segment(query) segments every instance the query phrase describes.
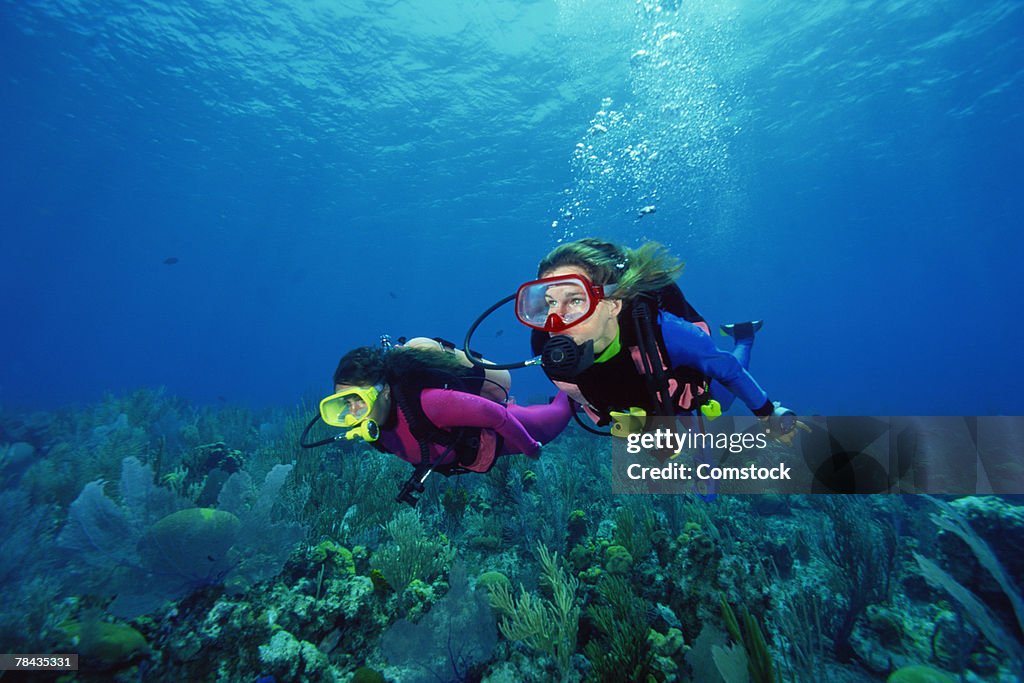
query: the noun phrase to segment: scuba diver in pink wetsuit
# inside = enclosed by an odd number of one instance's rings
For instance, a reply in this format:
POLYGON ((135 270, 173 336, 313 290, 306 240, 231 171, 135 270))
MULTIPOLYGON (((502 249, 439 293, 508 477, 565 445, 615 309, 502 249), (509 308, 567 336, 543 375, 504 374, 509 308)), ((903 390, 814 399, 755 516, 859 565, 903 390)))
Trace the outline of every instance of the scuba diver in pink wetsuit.
POLYGON ((359 347, 342 356, 334 375, 335 393, 321 401, 319 418, 328 424, 349 430, 344 434, 308 447, 343 439, 362 438, 378 450, 394 454, 415 466, 414 474, 399 493, 398 500, 416 505, 415 492, 422 492, 425 479, 434 471, 447 475, 489 471, 498 456, 519 453, 538 458, 542 445, 554 439, 566 426, 572 414, 568 397, 561 392, 548 405, 520 406, 488 398, 496 395, 507 396, 508 374, 471 364, 461 351, 440 341, 418 338, 402 346, 385 348, 359 347))

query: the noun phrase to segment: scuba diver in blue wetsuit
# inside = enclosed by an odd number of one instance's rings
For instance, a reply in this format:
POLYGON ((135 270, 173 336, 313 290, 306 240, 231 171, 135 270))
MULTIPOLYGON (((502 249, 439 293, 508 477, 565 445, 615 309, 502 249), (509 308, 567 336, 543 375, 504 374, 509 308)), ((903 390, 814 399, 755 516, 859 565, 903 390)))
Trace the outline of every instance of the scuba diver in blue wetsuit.
POLYGON ((712 340, 707 323, 685 299, 675 280, 683 266, 660 245, 651 242, 633 251, 592 237, 557 246, 538 264, 538 279, 522 285, 514 296, 507 297, 483 314, 469 331, 466 344, 480 321, 498 307, 514 298, 518 320, 533 329, 532 345, 536 358, 522 363, 491 366, 508 369, 539 363, 549 378, 579 404, 597 425, 608 424, 624 412, 650 416, 693 415, 715 417, 737 397, 766 422, 767 431, 786 438, 798 426, 795 413, 770 398, 747 370, 754 335, 761 325, 759 321, 723 326, 723 333, 735 338, 736 347, 732 354, 718 349, 712 340))

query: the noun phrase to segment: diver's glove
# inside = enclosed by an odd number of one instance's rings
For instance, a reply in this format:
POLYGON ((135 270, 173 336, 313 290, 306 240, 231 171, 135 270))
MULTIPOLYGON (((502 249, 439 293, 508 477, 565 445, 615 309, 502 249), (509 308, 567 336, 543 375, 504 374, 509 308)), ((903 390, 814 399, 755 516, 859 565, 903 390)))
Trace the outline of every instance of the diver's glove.
POLYGON ((773 402, 773 412, 770 418, 770 429, 784 435, 793 431, 797 424, 797 414, 792 410, 787 408, 777 401, 773 402))
POLYGON ((763 406, 754 412, 761 420, 765 428, 765 432, 770 435, 774 434, 778 436, 789 434, 797 427, 797 416, 795 412, 787 408, 777 401, 772 402, 769 398, 763 406))

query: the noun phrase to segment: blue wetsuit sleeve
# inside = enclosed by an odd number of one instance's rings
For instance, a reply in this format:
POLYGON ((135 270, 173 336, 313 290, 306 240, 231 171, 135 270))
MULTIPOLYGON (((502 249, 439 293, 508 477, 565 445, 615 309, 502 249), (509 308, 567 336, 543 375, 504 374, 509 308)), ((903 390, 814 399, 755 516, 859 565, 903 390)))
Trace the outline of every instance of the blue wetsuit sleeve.
POLYGON ((718 381, 745 403, 752 412, 762 408, 768 400, 767 393, 733 355, 717 348, 709 335, 692 323, 666 312, 659 312, 659 320, 672 368, 683 366, 698 370, 707 376, 718 381))

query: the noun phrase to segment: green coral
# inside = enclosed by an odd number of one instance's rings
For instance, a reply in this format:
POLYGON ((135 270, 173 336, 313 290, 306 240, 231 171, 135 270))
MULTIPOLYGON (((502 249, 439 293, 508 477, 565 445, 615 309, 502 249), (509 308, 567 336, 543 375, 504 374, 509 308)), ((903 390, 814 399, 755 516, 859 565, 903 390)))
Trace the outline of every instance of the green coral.
POLYGON ((887 679, 887 683, 956 683, 956 679, 952 676, 944 672, 925 665, 914 665, 901 668, 892 673, 887 679))
POLYGON ((352 575, 356 573, 355 562, 352 553, 347 548, 339 547, 334 557, 334 564, 343 573, 352 575))
POLYGON ((712 537, 706 532, 701 524, 694 522, 687 522, 684 526, 682 533, 676 539, 677 543, 697 566, 706 565, 714 556, 718 549, 716 544, 712 537))
POLYGON ((612 574, 625 574, 632 568, 633 562, 633 557, 625 547, 617 545, 606 547, 605 554, 605 569, 612 574))
POLYGON ((134 628, 126 624, 99 621, 97 617, 87 617, 79 621, 66 622, 60 626, 66 634, 74 639, 77 652, 81 655, 98 661, 107 666, 112 666, 129 661, 137 655, 145 654, 149 649, 144 637, 134 628))
POLYGON ((200 580, 225 574, 233 564, 227 555, 237 538, 241 524, 240 520, 231 513, 210 508, 189 508, 165 516, 154 524, 140 544, 140 552, 152 565, 171 569, 180 576, 200 580))
POLYGON ((653 667, 665 675, 666 680, 678 680, 678 673, 679 665, 676 660, 680 660, 685 647, 682 632, 676 628, 670 628, 666 634, 662 634, 652 629, 648 633, 648 643, 653 655, 653 667))
POLYGON ((496 585, 503 585, 506 589, 511 590, 511 583, 505 574, 497 571, 489 571, 480 575, 477 580, 477 584, 478 588, 483 588, 489 591, 496 585))
POLYGON ((782 679, 777 673, 766 641, 759 623, 744 606, 742 617, 742 628, 732 608, 726 600, 724 596, 720 596, 720 604, 724 621, 728 632, 733 640, 745 650, 748 671, 751 683, 776 683, 782 679))
POLYGON ((351 683, 385 683, 385 679, 382 673, 372 668, 363 666, 356 669, 351 679, 351 683))
POLYGON ((416 601, 422 603, 432 603, 435 599, 436 595, 433 586, 415 578, 406 588, 406 592, 416 601))
POLYGON ((393 589, 383 574, 379 569, 371 569, 369 576, 374 590, 380 593, 385 594, 393 591, 393 589))
POLYGON ((566 543, 567 547, 571 548, 582 542, 586 534, 588 520, 586 514, 583 510, 577 509, 571 512, 568 518, 568 537, 566 543))
POLYGON ((575 650, 579 622, 580 608, 576 593, 580 582, 559 566, 558 553, 550 553, 543 544, 538 543, 537 550, 541 566, 541 580, 550 588, 552 596, 550 600, 534 596, 521 586, 518 598, 514 597, 508 587, 500 583, 493 585, 490 594, 491 605, 505 615, 499 626, 501 633, 510 640, 519 640, 551 657, 564 678, 571 668, 571 657, 575 650))
POLYGON ((643 509, 638 516, 630 507, 623 507, 615 514, 615 529, 613 533, 613 539, 616 545, 622 545, 635 558, 641 561, 650 553, 652 546, 652 538, 657 522, 654 513, 649 509, 643 509))
POLYGON ((578 569, 584 568, 590 565, 592 557, 591 549, 581 543, 570 546, 568 559, 572 565, 578 569))
POLYGON ((647 603, 634 593, 628 582, 620 576, 607 575, 596 588, 601 601, 588 607, 587 612, 600 636, 586 644, 584 651, 592 666, 587 680, 595 682, 608 683, 625 680, 645 682, 655 678, 654 659, 654 646, 665 646, 664 638, 650 638, 651 631, 647 619, 647 603))
POLYGON ((337 546, 332 540, 325 540, 311 548, 310 558, 312 562, 319 564, 327 561, 337 546))
POLYGON ((675 655, 683 649, 685 644, 682 632, 677 628, 671 627, 665 635, 651 629, 648 639, 656 654, 663 657, 671 657, 675 655))
POLYGON ((451 561, 454 551, 445 539, 435 540, 429 538, 417 511, 413 510, 402 510, 384 526, 391 538, 391 542, 382 546, 375 555, 375 562, 390 585, 400 592, 414 580, 418 579, 428 583, 434 581, 451 561))
POLYGON ((311 560, 316 564, 321 564, 330 561, 333 566, 339 569, 343 574, 356 574, 355 562, 353 553, 346 548, 336 543, 329 539, 323 541, 313 548, 311 552, 311 560))

